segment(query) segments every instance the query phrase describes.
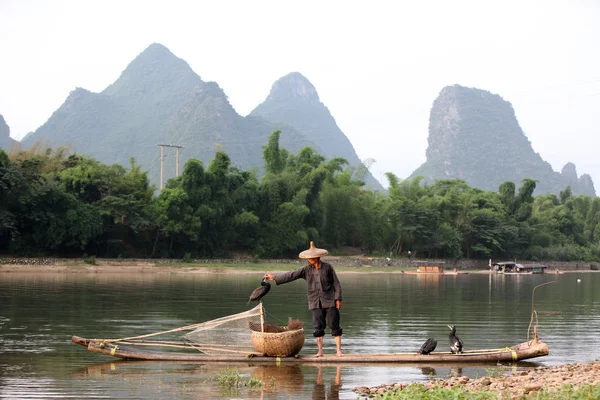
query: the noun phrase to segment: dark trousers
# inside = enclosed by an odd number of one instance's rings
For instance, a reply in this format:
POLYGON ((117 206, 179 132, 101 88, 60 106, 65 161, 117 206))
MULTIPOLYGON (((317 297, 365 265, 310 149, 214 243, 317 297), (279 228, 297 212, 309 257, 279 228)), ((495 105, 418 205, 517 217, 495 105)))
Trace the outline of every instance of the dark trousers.
POLYGON ((313 332, 314 337, 320 337, 324 336, 325 332, 326 324, 331 330, 333 336, 342 336, 342 329, 340 326, 340 314, 339 310, 335 306, 330 308, 321 308, 312 310, 312 323, 314 331, 313 332))

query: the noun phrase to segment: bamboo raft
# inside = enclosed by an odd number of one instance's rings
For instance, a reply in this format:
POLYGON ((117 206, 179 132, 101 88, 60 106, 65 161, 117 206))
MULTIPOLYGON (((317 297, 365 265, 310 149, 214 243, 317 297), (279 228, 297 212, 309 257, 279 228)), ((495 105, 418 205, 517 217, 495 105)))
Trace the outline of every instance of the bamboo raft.
POLYGON ((125 343, 114 343, 72 336, 72 342, 86 347, 89 351, 128 360, 202 362, 245 363, 308 364, 331 364, 354 363, 366 364, 373 363, 417 363, 422 364, 443 362, 460 364, 478 362, 513 362, 549 355, 548 345, 537 338, 529 342, 522 343, 514 346, 496 349, 470 350, 460 354, 453 354, 449 352, 432 352, 429 356, 416 353, 362 354, 345 354, 342 358, 335 355, 327 355, 317 358, 311 355, 298 355, 290 357, 269 357, 255 352, 243 353, 210 354, 185 352, 169 352, 140 349, 125 343))

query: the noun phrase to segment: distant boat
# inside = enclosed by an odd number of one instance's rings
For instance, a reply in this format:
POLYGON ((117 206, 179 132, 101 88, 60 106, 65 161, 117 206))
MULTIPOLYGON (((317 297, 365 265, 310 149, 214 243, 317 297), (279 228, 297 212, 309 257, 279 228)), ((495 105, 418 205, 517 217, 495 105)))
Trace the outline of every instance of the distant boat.
POLYGON ((513 262, 498 262, 496 263, 492 263, 492 271, 501 274, 543 274, 548 266, 537 264, 532 264, 526 265, 520 264, 513 262))

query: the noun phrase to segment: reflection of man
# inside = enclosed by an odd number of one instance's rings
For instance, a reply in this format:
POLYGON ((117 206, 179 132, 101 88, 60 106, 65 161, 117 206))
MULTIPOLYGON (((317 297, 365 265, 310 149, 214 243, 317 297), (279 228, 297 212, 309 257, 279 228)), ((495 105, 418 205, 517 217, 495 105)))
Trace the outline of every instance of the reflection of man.
POLYGON ((335 378, 331 383, 330 388, 328 393, 326 395, 324 385, 322 381, 322 368, 323 368, 320 364, 317 368, 317 376, 312 395, 312 400, 339 400, 339 394, 341 386, 341 366, 336 366, 336 374, 335 378))
POLYGON ((279 285, 301 278, 306 280, 309 308, 312 312, 313 334, 317 341, 318 352, 315 357, 323 357, 323 337, 325 333, 326 323, 329 327, 335 339, 337 351, 336 355, 342 357, 341 341, 342 329, 340 325, 340 312, 342 301, 342 295, 341 286, 335 271, 331 264, 321 261, 320 257, 328 254, 327 250, 315 248, 314 242, 310 242, 310 248, 300 253, 299 257, 308 259, 309 265, 296 270, 283 273, 276 276, 271 274, 265 274, 264 279, 273 280, 279 285))

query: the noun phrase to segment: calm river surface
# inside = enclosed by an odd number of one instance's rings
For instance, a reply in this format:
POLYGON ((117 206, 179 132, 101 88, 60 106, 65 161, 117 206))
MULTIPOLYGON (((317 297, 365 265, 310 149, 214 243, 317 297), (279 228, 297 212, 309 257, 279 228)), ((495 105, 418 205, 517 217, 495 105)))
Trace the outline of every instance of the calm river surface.
MULTIPOLYGON (((558 283, 537 288, 534 306, 539 316, 539 336, 549 344, 550 355, 526 363, 470 366, 358 365, 324 366, 257 366, 241 364, 230 366, 246 377, 256 376, 267 383, 262 390, 237 389, 229 392, 218 385, 216 378, 227 366, 211 364, 119 361, 110 357, 92 353, 70 341, 71 336, 116 338, 167 330, 247 310, 246 299, 260 281, 262 274, 126 273, 13 273, 0 273, 0 398, 12 399, 57 398, 181 399, 227 398, 264 399, 356 399, 353 387, 386 383, 425 381, 431 376, 446 377, 457 374, 473 377, 485 375, 497 369, 508 371, 542 365, 552 365, 592 360, 600 356, 600 340, 592 340, 600 331, 600 273, 574 273, 519 276, 476 274, 447 275, 371 274, 339 273, 344 295, 342 312, 343 348, 346 353, 415 352, 429 336, 438 339, 438 349, 447 350, 448 324, 454 324, 467 349, 505 347, 526 341, 532 306, 532 290, 535 285, 554 280, 558 283)), ((307 336, 302 355, 316 352, 307 306, 305 281, 296 282, 274 287, 264 300, 270 323, 286 324, 289 316, 303 320, 307 336)), ((328 334, 325 338, 325 353, 335 353, 334 341, 328 334)))

